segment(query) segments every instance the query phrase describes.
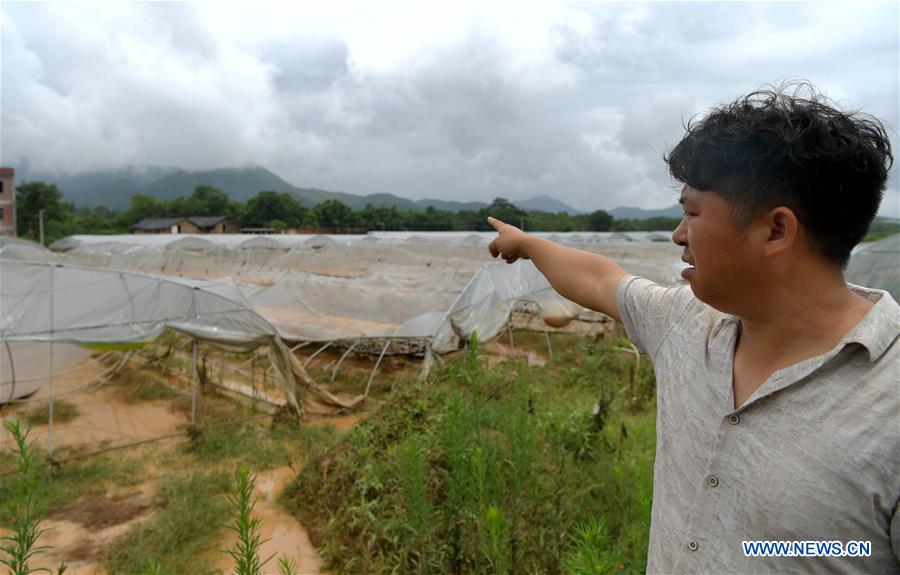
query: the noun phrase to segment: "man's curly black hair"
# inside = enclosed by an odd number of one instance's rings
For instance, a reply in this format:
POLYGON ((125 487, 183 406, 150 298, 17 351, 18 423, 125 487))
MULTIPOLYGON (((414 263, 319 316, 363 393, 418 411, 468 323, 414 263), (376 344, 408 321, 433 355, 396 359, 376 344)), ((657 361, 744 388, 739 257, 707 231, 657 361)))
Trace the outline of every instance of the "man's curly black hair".
POLYGON ((807 82, 792 82, 777 88, 772 86, 741 97, 732 103, 714 108, 701 118, 691 118, 686 127, 687 133, 665 158, 672 177, 698 190, 714 192, 731 204, 733 220, 740 228, 775 207, 784 206, 792 210, 808 233, 813 244, 824 257, 842 267, 846 266, 853 247, 863 239, 878 210, 893 157, 885 128, 877 118, 857 112, 844 112, 807 82))

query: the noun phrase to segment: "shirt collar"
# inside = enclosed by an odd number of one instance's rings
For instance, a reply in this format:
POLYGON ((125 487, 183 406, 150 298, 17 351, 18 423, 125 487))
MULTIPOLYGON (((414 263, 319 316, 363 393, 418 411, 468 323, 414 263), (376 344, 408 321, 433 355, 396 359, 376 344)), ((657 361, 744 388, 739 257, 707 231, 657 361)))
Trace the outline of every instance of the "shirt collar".
MULTIPOLYGON (((867 349, 869 361, 875 361, 883 355, 900 334, 900 306, 887 291, 859 286, 847 283, 848 288, 875 304, 858 324, 848 331, 838 344, 838 349, 843 349, 847 344, 858 343, 867 349)), ((717 333, 725 333, 721 330, 727 325, 735 323, 736 329, 740 328, 740 317, 730 314, 723 314, 719 321, 717 333)))
POLYGON ((875 303, 863 319, 842 338, 841 346, 851 343, 858 343, 867 349, 870 361, 874 361, 881 357, 894 342, 900 334, 900 306, 889 293, 883 290, 867 288, 848 283, 848 287, 856 293, 875 303))

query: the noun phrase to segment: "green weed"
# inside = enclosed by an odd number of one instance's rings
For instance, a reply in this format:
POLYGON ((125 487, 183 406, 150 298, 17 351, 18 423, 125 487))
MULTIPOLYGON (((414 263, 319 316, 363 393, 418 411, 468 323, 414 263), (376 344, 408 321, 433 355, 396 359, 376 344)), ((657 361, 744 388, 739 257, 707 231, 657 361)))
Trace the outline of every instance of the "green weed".
POLYGON ((444 573, 559 573, 581 562, 594 567, 589 551, 615 565, 615 570, 640 571, 644 569, 649 522, 654 435, 652 390, 643 366, 638 371, 634 356, 617 350, 623 342, 572 342, 560 346, 560 359, 542 368, 528 369, 519 361, 487 368, 480 355, 478 338, 473 336, 465 351, 439 371, 428 386, 401 385, 380 410, 348 433, 335 447, 312 458, 285 494, 286 505, 300 515, 321 555, 336 573, 380 573, 411 572, 444 573), (592 411, 599 398, 606 400, 601 424, 592 411), (652 392, 636 400, 631 397, 644 388, 652 392))
POLYGON ((149 520, 114 542, 108 551, 108 560, 105 567, 110 574, 144 572, 148 565, 156 565, 160 573, 212 573, 216 571, 214 567, 202 567, 215 563, 214 556, 221 529, 215 527, 224 524, 228 516, 228 505, 225 495, 229 487, 227 474, 195 472, 190 474, 166 477, 159 482, 158 489, 164 502, 149 520))
MULTIPOLYGON (((58 398, 54 399, 53 414, 54 423, 64 423, 75 419, 79 413, 77 406, 62 398, 58 398)), ((47 425, 49 417, 48 406, 44 405, 25 412, 21 415, 22 420, 30 426, 43 425, 47 425)))
POLYGON ((279 575, 296 575, 297 571, 296 560, 285 555, 279 557, 278 561, 279 575))
POLYGON ((231 522, 225 526, 237 534, 237 539, 233 546, 224 551, 234 559, 235 565, 234 570, 237 575, 259 575, 263 567, 272 559, 273 555, 260 562, 259 549, 263 542, 260 533, 260 520, 252 515, 257 499, 253 494, 255 483, 255 476, 243 465, 235 474, 231 488, 227 496, 231 509, 231 522))
POLYGON ((44 490, 32 444, 28 439, 29 429, 17 419, 6 423, 4 427, 12 436, 15 442, 14 454, 18 464, 18 475, 12 480, 9 496, 4 499, 3 511, 12 529, 12 534, 0 539, 0 565, 6 566, 11 574, 22 575, 30 572, 29 561, 36 555, 47 548, 36 546, 37 540, 44 531, 40 526, 40 521, 44 511, 44 490))
POLYGON ((613 544, 613 538, 608 529, 604 516, 597 518, 590 518, 587 522, 577 525, 573 528, 572 541, 572 548, 563 561, 566 572, 575 575, 604 575, 620 571, 616 555, 612 552, 613 544))

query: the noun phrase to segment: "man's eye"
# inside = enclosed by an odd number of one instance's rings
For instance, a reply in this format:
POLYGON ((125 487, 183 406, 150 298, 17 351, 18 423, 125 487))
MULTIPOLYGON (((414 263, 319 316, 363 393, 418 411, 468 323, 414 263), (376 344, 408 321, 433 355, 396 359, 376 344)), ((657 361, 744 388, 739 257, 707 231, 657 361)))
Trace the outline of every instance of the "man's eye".
POLYGON ((683 216, 686 217, 694 216, 695 214, 684 211, 683 212, 683 216))

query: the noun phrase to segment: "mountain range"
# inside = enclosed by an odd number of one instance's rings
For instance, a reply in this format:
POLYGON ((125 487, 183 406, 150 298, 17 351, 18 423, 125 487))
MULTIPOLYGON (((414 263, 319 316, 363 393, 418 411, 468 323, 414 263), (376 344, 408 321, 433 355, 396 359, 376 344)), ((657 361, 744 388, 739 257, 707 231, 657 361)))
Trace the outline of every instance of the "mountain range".
MULTIPOLYGON (((116 210, 128 209, 132 195, 141 194, 161 200, 169 200, 183 196, 189 196, 197 185, 214 186, 226 192, 233 201, 245 202, 263 190, 289 193, 308 207, 330 199, 337 199, 354 209, 362 209, 368 204, 378 207, 395 207, 401 210, 421 210, 429 207, 456 212, 462 210, 477 210, 489 204, 484 202, 464 202, 433 199, 412 200, 387 193, 359 195, 313 188, 298 187, 286 181, 274 173, 260 166, 222 168, 200 171, 189 171, 178 168, 152 166, 146 167, 91 172, 68 176, 59 176, 30 171, 26 168, 17 170, 17 182, 37 180, 56 184, 62 193, 64 200, 78 207, 105 207, 116 210)), ((583 213, 561 201, 547 196, 538 196, 524 200, 510 200, 519 208, 531 211, 536 210, 554 213, 565 212, 571 215, 583 213)), ((681 216, 680 207, 676 205, 664 210, 642 210, 638 208, 617 208, 609 212, 617 219, 626 218, 640 219, 662 215, 681 216)))

